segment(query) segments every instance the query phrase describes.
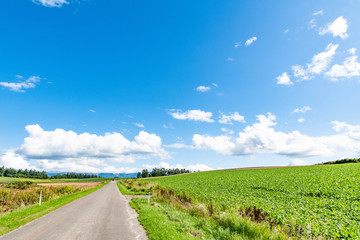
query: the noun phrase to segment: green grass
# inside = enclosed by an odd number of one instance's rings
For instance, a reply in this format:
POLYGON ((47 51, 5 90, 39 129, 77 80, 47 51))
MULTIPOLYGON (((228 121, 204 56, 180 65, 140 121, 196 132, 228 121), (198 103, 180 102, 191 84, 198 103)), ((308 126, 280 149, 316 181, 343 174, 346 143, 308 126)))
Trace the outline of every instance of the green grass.
POLYGON ((48 213, 61 207, 62 206, 67 204, 75 200, 85 196, 99 189, 108 183, 104 183, 94 188, 88 189, 83 191, 68 195, 52 200, 42 203, 41 206, 35 205, 23 208, 0 216, 0 236, 15 229, 48 213))
POLYGON ((248 169, 204 172, 151 179, 139 180, 158 184, 162 188, 172 192, 181 199, 193 203, 202 203, 218 212, 235 212, 243 211, 249 207, 255 206, 267 215, 267 221, 271 224, 275 224, 282 227, 284 231, 303 237, 348 238, 356 239, 360 237, 360 164, 330 165, 324 165, 288 168, 248 169))
POLYGON ((240 232, 233 231, 229 228, 223 227, 216 222, 209 218, 200 218, 185 211, 181 211, 162 203, 153 205, 147 203, 147 199, 141 198, 133 200, 130 204, 139 214, 139 220, 145 229, 150 240, 177 239, 175 240, 198 239, 209 239, 213 240, 218 239, 227 239, 231 240, 242 239, 286 239, 286 237, 280 235, 272 232, 265 226, 260 224, 255 224, 246 219, 239 219, 239 223, 251 230, 251 231, 239 233, 240 232))
POLYGON ((71 182, 99 182, 106 181, 106 179, 98 178, 93 178, 75 179, 43 179, 25 178, 20 178, 4 177, 0 177, 0 184, 9 183, 17 181, 24 181, 29 180, 36 183, 52 183, 71 182))
POLYGON ((146 195, 150 193, 143 191, 136 191, 129 189, 125 186, 119 182, 117 180, 117 185, 120 191, 123 195, 146 195))

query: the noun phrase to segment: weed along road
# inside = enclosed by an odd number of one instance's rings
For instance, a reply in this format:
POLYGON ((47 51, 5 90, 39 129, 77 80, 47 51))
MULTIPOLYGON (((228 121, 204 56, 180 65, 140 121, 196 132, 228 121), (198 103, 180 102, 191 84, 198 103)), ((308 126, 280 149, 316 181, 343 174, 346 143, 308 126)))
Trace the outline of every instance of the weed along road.
POLYGON ((125 198, 119 191, 115 182, 111 182, 100 189, 86 196, 68 204, 7 234, 3 235, 0 240, 35 240, 39 239, 64 240, 70 240, 74 239, 79 240, 91 240, 104 239, 108 240, 115 239, 133 240, 138 239, 147 239, 145 231, 139 223, 137 219, 137 213, 129 206, 128 202, 125 198))

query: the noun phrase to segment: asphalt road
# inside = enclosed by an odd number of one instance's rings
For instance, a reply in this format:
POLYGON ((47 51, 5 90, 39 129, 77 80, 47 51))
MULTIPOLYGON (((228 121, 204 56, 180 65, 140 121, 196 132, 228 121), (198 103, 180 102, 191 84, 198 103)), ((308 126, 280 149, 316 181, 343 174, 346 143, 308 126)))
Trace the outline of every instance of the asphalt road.
POLYGON ((23 226, 11 232, 0 237, 0 240, 41 240, 47 239, 54 240, 86 240, 110 240, 115 239, 128 240, 137 240, 147 239, 146 233, 140 224, 137 219, 137 213, 129 206, 128 201, 120 192, 117 187, 116 182, 111 182, 98 190, 82 198, 76 200, 46 215, 23 226))

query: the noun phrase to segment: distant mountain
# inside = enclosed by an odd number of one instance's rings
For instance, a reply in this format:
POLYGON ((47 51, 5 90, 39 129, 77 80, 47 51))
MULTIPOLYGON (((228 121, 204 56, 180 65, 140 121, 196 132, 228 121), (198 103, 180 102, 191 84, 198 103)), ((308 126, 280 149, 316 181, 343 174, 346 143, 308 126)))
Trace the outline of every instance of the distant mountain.
POLYGON ((137 177, 137 173, 100 173, 98 174, 100 177, 107 178, 111 178, 115 177, 124 178, 135 178, 137 177))
MULTIPOLYGON (((99 173, 98 176, 105 178, 112 178, 116 177, 121 178, 135 178, 137 177, 137 173, 99 173)), ((59 174, 65 174, 68 172, 45 172, 47 173, 49 177, 59 174)), ((93 173, 84 173, 87 174, 95 174, 93 173)))

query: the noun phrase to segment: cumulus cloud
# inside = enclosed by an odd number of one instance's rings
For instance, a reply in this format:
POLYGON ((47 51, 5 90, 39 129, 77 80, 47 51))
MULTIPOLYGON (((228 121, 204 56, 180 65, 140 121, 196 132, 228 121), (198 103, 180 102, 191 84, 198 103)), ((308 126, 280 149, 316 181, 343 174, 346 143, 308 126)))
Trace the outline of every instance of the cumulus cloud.
POLYGON ((302 106, 304 107, 293 109, 295 110, 291 113, 304 113, 312 110, 312 108, 308 106, 302 106))
POLYGON ((210 90, 212 88, 205 86, 199 86, 195 89, 200 92, 205 92, 210 90))
POLYGON ((251 38, 247 40, 246 40, 245 44, 246 46, 250 46, 251 44, 257 40, 257 36, 256 38, 255 36, 251 38))
POLYGON ((277 80, 277 84, 281 85, 285 85, 289 86, 294 84, 293 83, 290 79, 290 77, 285 71, 284 73, 276 78, 277 80))
POLYGON ((161 138, 154 134, 150 134, 146 132, 142 131, 135 137, 135 141, 131 141, 127 139, 119 133, 108 133, 103 136, 99 136, 95 134, 84 133, 78 134, 72 131, 66 131, 62 129, 56 129, 52 131, 45 131, 38 125, 29 125, 25 128, 29 135, 25 138, 23 143, 17 152, 29 158, 36 159, 64 159, 99 158, 110 159, 119 162, 133 162, 135 158, 140 158, 144 156, 158 156, 162 158, 168 158, 168 153, 162 147, 161 138))
POLYGON ((61 7, 65 4, 69 4, 69 2, 65 0, 32 0, 34 4, 35 3, 46 7, 61 7))
POLYGON ((332 80, 336 81, 340 78, 351 78, 356 76, 360 76, 360 64, 358 61, 358 56, 355 56, 356 50, 357 49, 353 48, 348 50, 348 52, 353 55, 351 56, 346 58, 342 65, 337 64, 333 65, 329 71, 325 73, 325 75, 331 77, 332 80))
POLYGON ((220 123, 233 125, 233 121, 235 121, 245 123, 245 121, 244 116, 241 115, 237 112, 232 113, 234 114, 226 115, 222 113, 221 114, 219 122, 220 123))
POLYGON ((15 77, 22 81, 16 82, 0 82, 0 85, 12 91, 17 92, 25 92, 25 90, 23 89, 35 88, 36 84, 40 81, 40 77, 36 76, 30 76, 28 79, 24 80, 23 81, 23 77, 19 75, 18 75, 15 77))
POLYGON ((165 162, 160 162, 160 164, 156 165, 154 165, 144 164, 142 167, 150 170, 154 168, 162 168, 173 169, 175 168, 184 169, 184 168, 191 171, 204 171, 213 170, 212 168, 204 164, 192 164, 185 166, 184 166, 180 164, 170 165, 169 163, 165 162))
MULTIPOLYGON (((81 161, 74 161, 74 159, 66 159, 56 160, 40 159, 35 162, 36 165, 38 169, 46 169, 46 171, 51 172, 78 172, 99 173, 104 171, 97 164, 93 164, 90 159, 84 159, 81 161)), ((104 162, 103 161, 103 165, 107 166, 108 165, 104 162)))
POLYGON ((360 154, 360 126, 354 126, 341 122, 333 122, 334 128, 338 133, 333 135, 327 136, 314 137, 303 134, 298 131, 294 131, 287 133, 277 131, 273 128, 276 124, 276 117, 270 113, 266 115, 257 115, 257 122, 250 126, 248 126, 235 137, 222 135, 213 137, 213 136, 194 134, 192 140, 195 149, 212 150, 224 155, 238 155, 261 154, 274 154, 285 155, 291 157, 329 156, 345 152, 347 153, 360 154))
POLYGON ((214 122, 213 118, 212 120, 212 115, 214 115, 210 112, 206 112, 201 110, 189 110, 185 112, 183 112, 180 110, 170 110, 169 114, 174 118, 180 120, 188 120, 204 122, 214 122))
POLYGON ((324 52, 321 52, 313 56, 312 61, 311 63, 307 63, 305 67, 300 65, 296 65, 292 66, 293 71, 295 77, 301 80, 307 80, 313 78, 314 75, 319 74, 325 71, 331 63, 338 47, 338 44, 334 44, 330 43, 326 48, 324 52))
POLYGON ((288 162, 287 166, 300 166, 307 165, 307 164, 304 160, 298 159, 293 159, 289 162, 288 162))
POLYGON ((0 165, 3 166, 10 168, 21 169, 26 169, 30 168, 30 166, 28 162, 19 154, 15 153, 15 150, 10 150, 5 153, 6 154, 0 155, 0 165))
POLYGON ((343 16, 338 17, 340 18, 335 19, 332 23, 328 23, 326 27, 321 29, 319 32, 320 35, 328 34, 332 34, 334 38, 335 37, 339 36, 340 38, 345 39, 348 37, 347 30, 348 28, 347 19, 343 18, 343 16))

